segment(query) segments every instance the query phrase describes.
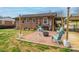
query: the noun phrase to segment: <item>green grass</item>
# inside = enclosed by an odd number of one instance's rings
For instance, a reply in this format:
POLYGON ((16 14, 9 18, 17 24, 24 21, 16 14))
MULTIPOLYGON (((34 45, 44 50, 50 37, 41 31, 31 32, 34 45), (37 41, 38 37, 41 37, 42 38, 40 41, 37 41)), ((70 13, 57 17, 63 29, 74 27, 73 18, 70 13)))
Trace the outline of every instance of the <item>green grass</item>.
POLYGON ((59 50, 61 51, 59 52, 69 52, 73 50, 67 48, 63 48, 59 50))
MULTIPOLYGON (((62 48, 64 49, 60 48, 57 48, 59 47, 45 45, 32 43, 33 42, 21 41, 16 39, 17 33, 20 31, 13 29, 0 29, 0 52, 23 52, 21 51, 25 52, 23 51, 28 52, 70 52, 71 50, 67 48, 62 48)), ((35 31, 23 31, 27 34, 34 32, 35 31)))
POLYGON ((21 52, 21 51, 18 47, 14 47, 10 50, 13 52, 21 52))
POLYGON ((42 51, 49 49, 49 46, 45 45, 40 45, 42 44, 38 45, 40 44, 34 46, 42 51))

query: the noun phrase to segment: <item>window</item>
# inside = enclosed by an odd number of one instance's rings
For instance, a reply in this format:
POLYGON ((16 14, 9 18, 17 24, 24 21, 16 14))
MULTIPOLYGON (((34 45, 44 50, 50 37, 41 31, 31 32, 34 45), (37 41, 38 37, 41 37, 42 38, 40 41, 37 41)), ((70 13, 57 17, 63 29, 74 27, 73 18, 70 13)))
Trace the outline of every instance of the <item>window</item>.
POLYGON ((47 24, 47 20, 44 20, 44 23, 47 24))
POLYGON ((34 18, 33 17, 32 22, 36 22, 36 19, 34 18))
POLYGON ((48 24, 48 18, 44 18, 43 20, 43 24, 48 24))
POLYGON ((6 26, 7 25, 11 25, 12 23, 12 21, 5 21, 6 26))
POLYGON ((26 18, 26 22, 29 22, 29 20, 30 19, 26 18))

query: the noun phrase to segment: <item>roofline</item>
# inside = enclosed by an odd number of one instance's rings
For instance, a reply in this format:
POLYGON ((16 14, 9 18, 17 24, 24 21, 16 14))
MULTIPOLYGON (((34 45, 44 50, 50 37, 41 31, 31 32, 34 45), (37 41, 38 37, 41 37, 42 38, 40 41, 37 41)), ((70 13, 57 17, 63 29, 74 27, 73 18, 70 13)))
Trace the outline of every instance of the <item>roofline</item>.
MULTIPOLYGON (((39 15, 47 14, 51 14, 48 16, 52 15, 51 16, 57 16, 57 13, 55 12, 51 12, 49 13, 42 13, 30 14, 20 15, 23 17, 42 17, 39 15), (53 14, 54 14, 55 15, 53 15, 53 14), (37 15, 39 16, 36 16, 37 15)), ((16 18, 20 17, 18 16, 19 17, 14 17, 16 18)))

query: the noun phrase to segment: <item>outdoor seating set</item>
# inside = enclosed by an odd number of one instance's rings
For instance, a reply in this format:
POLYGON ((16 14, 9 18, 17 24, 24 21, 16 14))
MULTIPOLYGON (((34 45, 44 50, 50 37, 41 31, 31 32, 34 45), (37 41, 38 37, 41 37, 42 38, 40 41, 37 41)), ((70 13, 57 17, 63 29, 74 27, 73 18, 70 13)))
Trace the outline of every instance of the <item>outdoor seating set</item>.
MULTIPOLYGON (((57 34, 52 36, 53 41, 57 43, 58 45, 61 41, 61 37, 63 36, 64 32, 63 26, 62 28, 61 26, 59 30, 57 30, 57 34)), ((38 32, 39 31, 43 33, 43 36, 47 37, 48 35, 49 37, 49 32, 44 30, 43 29, 40 25, 38 28, 38 32)))
POLYGON ((39 25, 37 30, 41 32, 42 32, 45 37, 49 36, 49 32, 45 30, 40 26, 39 25))
POLYGON ((61 41, 61 37, 63 36, 64 32, 63 26, 62 28, 61 26, 59 30, 58 30, 56 35, 53 35, 52 39, 59 44, 61 41))

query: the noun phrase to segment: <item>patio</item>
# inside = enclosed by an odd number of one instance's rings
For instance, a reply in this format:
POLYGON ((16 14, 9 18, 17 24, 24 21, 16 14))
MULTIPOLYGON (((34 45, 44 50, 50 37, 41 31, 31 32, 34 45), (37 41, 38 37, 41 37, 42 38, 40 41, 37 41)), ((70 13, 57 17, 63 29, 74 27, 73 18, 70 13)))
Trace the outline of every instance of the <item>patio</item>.
MULTIPOLYGON (((64 48, 63 47, 63 45, 59 45, 55 42, 53 41, 52 36, 56 34, 56 32, 49 31, 49 36, 45 37, 42 32, 41 32, 36 31, 32 33, 27 35, 24 35, 24 39, 22 39, 20 40, 31 42, 35 43, 48 45, 52 46, 56 46, 64 48)), ((62 38, 63 38, 63 37, 62 36, 62 38)))
MULTIPOLYGON (((64 46, 63 45, 59 45, 55 42, 53 40, 51 37, 57 33, 55 32, 49 31, 49 36, 47 37, 43 36, 43 33, 41 32, 36 31, 27 35, 24 35, 24 39, 21 39, 21 40, 35 43, 48 45, 53 46, 57 46, 63 48, 64 46)), ((77 32, 69 32, 69 42, 71 43, 72 49, 79 50, 79 35, 78 37, 79 33, 77 32)), ((63 39, 61 40, 65 39, 66 35, 67 34, 64 34, 61 39, 63 39)))

